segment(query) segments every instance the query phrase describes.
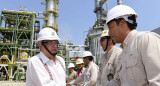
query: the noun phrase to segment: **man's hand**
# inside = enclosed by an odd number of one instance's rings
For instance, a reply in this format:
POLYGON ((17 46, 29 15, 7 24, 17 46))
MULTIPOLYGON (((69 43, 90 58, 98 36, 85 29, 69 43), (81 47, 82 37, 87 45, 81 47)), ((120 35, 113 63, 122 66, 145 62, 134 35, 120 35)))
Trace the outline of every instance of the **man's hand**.
POLYGON ((66 86, 70 86, 70 83, 66 83, 66 86))

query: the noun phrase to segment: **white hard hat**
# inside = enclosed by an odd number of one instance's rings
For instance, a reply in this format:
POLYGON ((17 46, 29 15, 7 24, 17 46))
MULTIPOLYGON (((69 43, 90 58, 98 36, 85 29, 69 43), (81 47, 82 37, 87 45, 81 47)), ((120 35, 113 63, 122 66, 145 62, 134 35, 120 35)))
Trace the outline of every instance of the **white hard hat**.
POLYGON ((76 62, 76 64, 80 64, 84 63, 82 59, 77 59, 76 62))
POLYGON ((114 19, 123 18, 123 16, 127 16, 134 15, 137 17, 137 15, 135 11, 130 7, 126 5, 118 5, 114 7, 110 10, 109 11, 107 14, 106 23, 107 24, 112 20, 114 19))
POLYGON ((107 23, 106 25, 105 23, 103 27, 104 29, 105 30, 109 30, 107 23))
POLYGON ((100 37, 111 36, 108 34, 109 30, 103 30, 103 31, 100 37))
POLYGON ((66 68, 70 68, 75 67, 73 63, 69 63, 68 67, 66 68))
POLYGON ((83 53, 83 57, 92 56, 93 57, 92 53, 90 51, 86 51, 83 53))
POLYGON ((60 40, 60 39, 57 34, 52 28, 47 27, 45 28, 44 28, 40 31, 38 35, 37 42, 44 40, 60 40))

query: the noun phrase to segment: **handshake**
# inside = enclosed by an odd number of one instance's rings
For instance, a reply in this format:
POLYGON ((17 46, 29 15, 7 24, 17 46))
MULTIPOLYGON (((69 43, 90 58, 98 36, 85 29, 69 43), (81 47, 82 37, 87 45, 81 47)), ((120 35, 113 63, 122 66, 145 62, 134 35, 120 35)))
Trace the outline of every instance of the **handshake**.
POLYGON ((70 86, 70 83, 66 83, 66 86, 70 86))

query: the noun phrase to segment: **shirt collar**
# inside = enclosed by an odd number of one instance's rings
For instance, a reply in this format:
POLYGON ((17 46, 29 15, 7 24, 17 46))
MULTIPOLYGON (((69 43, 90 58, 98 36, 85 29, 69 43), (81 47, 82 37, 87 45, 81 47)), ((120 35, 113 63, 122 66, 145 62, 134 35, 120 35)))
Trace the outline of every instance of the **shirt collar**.
MULTIPOLYGON (((50 62, 50 59, 44 55, 42 51, 39 53, 39 57, 43 62, 44 64, 48 62, 49 60, 50 62)), ((58 57, 56 55, 56 60, 58 60, 58 57)))
POLYGON ((114 45, 109 52, 107 54, 107 58, 110 57, 110 56, 113 51, 115 47, 114 45))
POLYGON ((93 63, 93 61, 91 61, 88 66, 89 68, 93 63))
POLYGON ((39 58, 41 59, 43 63, 47 63, 50 59, 44 55, 42 51, 39 53, 39 58))
POLYGON ((127 46, 132 39, 132 38, 136 35, 134 34, 138 32, 136 30, 132 30, 127 36, 123 42, 122 45, 122 49, 125 45, 127 48, 127 46))

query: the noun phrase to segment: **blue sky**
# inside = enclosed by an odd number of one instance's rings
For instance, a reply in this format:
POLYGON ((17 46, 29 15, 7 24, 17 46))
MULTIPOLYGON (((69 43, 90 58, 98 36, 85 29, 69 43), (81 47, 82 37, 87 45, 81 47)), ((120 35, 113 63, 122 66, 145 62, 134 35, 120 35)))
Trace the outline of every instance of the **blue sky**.
MULTIPOLYGON (((59 9, 58 14, 59 12, 58 23, 59 31, 58 33, 60 37, 62 42, 69 40, 75 44, 76 45, 83 45, 84 43, 83 32, 89 30, 89 28, 93 26, 95 22, 96 16, 94 12, 93 13, 94 7, 94 0, 60 0, 58 5, 59 9)), ((138 15, 138 21, 137 19, 138 25, 137 30, 140 31, 150 31, 156 28, 160 27, 160 22, 159 24, 160 16, 160 4, 159 6, 160 0, 122 0, 123 4, 131 6, 137 13, 138 15)), ((3 10, 4 8, 10 10, 19 10, 20 6, 24 9, 26 5, 28 11, 32 11, 34 8, 34 10, 36 13, 41 12, 43 12, 45 8, 45 6, 41 4, 42 0, 1 0, 0 6, 0 10, 3 10)), ((108 5, 108 9, 110 9, 116 5, 117 4, 117 0, 109 0, 105 3, 108 5)), ((41 28, 43 23, 43 22, 41 19, 41 28)))

